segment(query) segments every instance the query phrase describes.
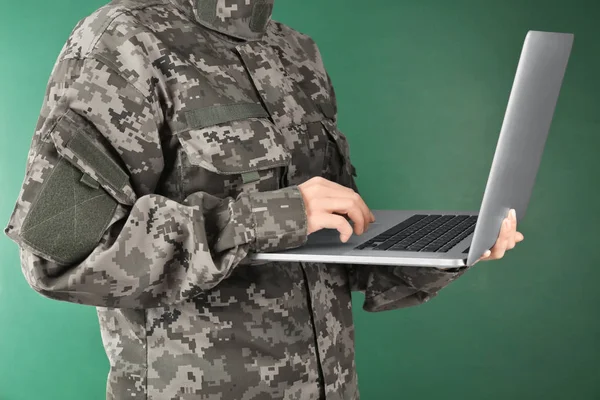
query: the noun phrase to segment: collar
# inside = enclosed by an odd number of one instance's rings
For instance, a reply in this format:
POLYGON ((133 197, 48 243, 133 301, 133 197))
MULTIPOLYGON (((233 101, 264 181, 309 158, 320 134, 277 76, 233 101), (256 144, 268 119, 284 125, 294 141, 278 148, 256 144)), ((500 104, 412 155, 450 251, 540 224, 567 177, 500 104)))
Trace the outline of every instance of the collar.
POLYGON ((248 40, 253 40, 261 38, 266 31, 272 15, 274 0, 169 0, 179 8, 191 15, 193 15, 198 23, 208 28, 239 39, 248 40))

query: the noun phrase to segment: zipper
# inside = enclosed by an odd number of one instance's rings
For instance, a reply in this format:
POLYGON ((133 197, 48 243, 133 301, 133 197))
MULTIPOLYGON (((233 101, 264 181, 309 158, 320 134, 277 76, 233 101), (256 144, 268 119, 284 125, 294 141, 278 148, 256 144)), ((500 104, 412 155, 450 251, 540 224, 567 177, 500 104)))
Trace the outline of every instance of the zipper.
POLYGON ((308 278, 302 262, 300 265, 303 275, 305 287, 307 295, 307 301, 313 333, 316 357, 318 366, 317 367, 319 377, 320 387, 320 399, 325 399, 325 381, 319 352, 318 337, 315 322, 313 311, 312 304, 310 289, 308 282, 308 278))

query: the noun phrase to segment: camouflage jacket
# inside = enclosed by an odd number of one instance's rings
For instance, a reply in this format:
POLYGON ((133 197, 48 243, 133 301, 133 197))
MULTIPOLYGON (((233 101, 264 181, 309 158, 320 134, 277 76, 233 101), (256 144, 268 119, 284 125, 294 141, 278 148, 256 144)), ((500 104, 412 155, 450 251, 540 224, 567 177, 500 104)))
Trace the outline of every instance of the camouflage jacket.
POLYGON ((380 311, 423 303, 464 272, 404 267, 329 265, 314 263, 268 263, 251 266, 246 257, 251 251, 273 251, 302 245, 307 239, 306 214, 297 184, 318 175, 356 189, 347 140, 338 129, 335 95, 316 45, 309 37, 271 19, 272 0, 120 0, 103 7, 76 25, 53 68, 38 124, 31 144, 22 188, 5 233, 19 244, 22 270, 29 284, 45 297, 97 307, 103 341, 110 363, 107 399, 358 399, 350 292, 363 291, 365 311, 380 311))

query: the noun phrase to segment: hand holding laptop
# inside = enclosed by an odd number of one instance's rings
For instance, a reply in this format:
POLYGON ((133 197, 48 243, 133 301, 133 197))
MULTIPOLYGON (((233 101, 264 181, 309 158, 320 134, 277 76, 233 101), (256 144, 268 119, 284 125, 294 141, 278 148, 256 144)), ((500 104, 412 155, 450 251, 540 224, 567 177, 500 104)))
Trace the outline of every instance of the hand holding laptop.
POLYGON ((506 251, 514 248, 517 242, 521 242, 524 238, 523 234, 517 231, 517 222, 515 210, 510 210, 508 216, 503 221, 500 233, 497 241, 491 250, 487 250, 479 260, 483 261, 502 259, 506 251))
MULTIPOLYGON (((347 187, 321 177, 313 177, 298 186, 303 196, 307 218, 309 234, 322 229, 334 229, 339 232, 341 241, 345 243, 349 240, 352 234, 361 235, 368 230, 370 223, 375 221, 375 217, 359 194, 347 187), (353 221, 353 228, 351 225, 343 215, 347 215, 353 221)), ((515 211, 511 210, 503 222, 497 241, 491 249, 486 251, 479 261, 497 260, 503 258, 506 251, 514 248, 516 244, 524 239, 523 235, 517 231, 517 223, 515 211)))

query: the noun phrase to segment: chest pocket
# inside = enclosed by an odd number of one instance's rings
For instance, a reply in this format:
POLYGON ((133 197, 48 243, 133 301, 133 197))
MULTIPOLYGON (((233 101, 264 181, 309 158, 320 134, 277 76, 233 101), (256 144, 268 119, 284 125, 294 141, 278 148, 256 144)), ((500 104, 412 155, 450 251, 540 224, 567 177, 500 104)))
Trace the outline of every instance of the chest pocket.
POLYGON ((244 103, 231 105, 210 107, 185 112, 181 119, 185 121, 185 128, 176 133, 182 149, 182 159, 181 164, 184 196, 197 191, 204 191, 219 197, 234 196, 244 191, 262 191, 275 190, 285 185, 285 172, 292 158, 283 138, 268 117, 267 113, 260 104, 244 103))

